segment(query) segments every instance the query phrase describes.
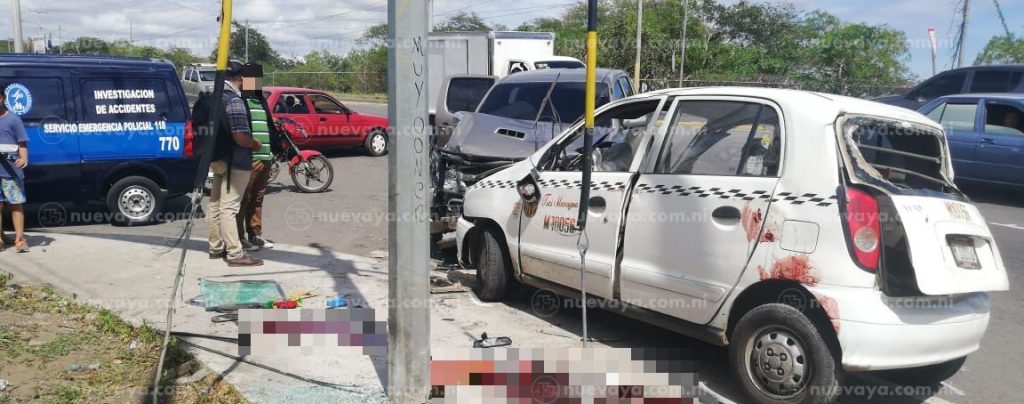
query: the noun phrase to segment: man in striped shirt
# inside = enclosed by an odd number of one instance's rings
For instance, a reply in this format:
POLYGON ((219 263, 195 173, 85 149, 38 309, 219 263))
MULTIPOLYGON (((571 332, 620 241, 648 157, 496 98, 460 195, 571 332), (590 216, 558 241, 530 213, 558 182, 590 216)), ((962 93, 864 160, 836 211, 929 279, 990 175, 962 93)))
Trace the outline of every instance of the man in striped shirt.
POLYGON ((250 111, 252 133, 254 138, 262 143, 263 147, 258 150, 254 150, 252 154, 252 170, 248 185, 241 203, 241 209, 237 219, 237 227, 241 242, 247 250, 252 251, 262 248, 274 248, 273 242, 263 236, 262 227, 262 213, 263 201, 266 194, 273 163, 273 151, 279 143, 272 140, 277 137, 272 135, 273 128, 264 101, 258 91, 255 77, 243 77, 242 92, 250 111))
POLYGON ((263 265, 263 260, 254 258, 246 254, 240 241, 236 227, 242 199, 252 168, 252 152, 260 149, 264 146, 253 138, 249 120, 249 111, 238 90, 242 83, 242 64, 233 60, 228 66, 223 97, 231 137, 235 141, 232 150, 224 159, 211 162, 210 169, 213 174, 213 179, 207 209, 207 220, 209 231, 209 255, 211 259, 226 259, 229 267, 247 267, 263 265))

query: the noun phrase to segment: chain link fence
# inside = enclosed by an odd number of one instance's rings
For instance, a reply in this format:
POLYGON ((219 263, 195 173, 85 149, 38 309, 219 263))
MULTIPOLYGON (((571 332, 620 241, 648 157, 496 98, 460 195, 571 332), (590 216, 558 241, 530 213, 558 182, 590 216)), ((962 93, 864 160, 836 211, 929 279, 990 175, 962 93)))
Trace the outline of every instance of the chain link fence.
POLYGON ((757 81, 690 80, 683 80, 681 85, 679 79, 641 79, 641 89, 647 91, 660 89, 719 86, 733 86, 778 88, 815 91, 845 95, 862 98, 869 98, 895 94, 902 94, 909 90, 910 86, 883 86, 868 84, 853 84, 839 85, 833 84, 819 88, 814 86, 800 84, 790 81, 775 82, 757 81))
POLYGON ((326 91, 363 94, 375 94, 387 92, 387 72, 270 72, 264 75, 264 85, 311 88, 326 91))
MULTIPOLYGON (((264 78, 264 85, 313 88, 326 91, 362 94, 378 94, 387 92, 387 72, 268 72, 264 78)), ((800 84, 790 81, 773 82, 763 81, 696 80, 692 79, 683 80, 681 87, 679 79, 642 79, 640 88, 647 91, 660 89, 684 87, 733 86, 779 88, 826 92, 865 98, 871 98, 885 95, 905 93, 910 87, 902 86, 883 86, 868 84, 840 84, 832 83, 818 87, 800 84)))

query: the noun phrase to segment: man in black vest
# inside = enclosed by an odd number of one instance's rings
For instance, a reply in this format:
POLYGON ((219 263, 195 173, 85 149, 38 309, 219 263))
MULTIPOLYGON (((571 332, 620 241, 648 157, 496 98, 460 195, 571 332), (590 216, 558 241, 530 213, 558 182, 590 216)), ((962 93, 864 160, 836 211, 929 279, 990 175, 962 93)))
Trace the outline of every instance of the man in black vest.
POLYGON ((236 219, 240 209, 240 204, 247 187, 252 167, 252 152, 261 148, 261 143, 253 139, 248 109, 239 90, 242 84, 242 64, 233 60, 228 66, 223 98, 230 134, 234 142, 231 152, 223 159, 211 162, 210 169, 213 174, 213 178, 207 210, 207 222, 209 230, 209 254, 211 259, 226 259, 230 267, 262 266, 264 261, 247 255, 240 241, 236 227, 236 219))

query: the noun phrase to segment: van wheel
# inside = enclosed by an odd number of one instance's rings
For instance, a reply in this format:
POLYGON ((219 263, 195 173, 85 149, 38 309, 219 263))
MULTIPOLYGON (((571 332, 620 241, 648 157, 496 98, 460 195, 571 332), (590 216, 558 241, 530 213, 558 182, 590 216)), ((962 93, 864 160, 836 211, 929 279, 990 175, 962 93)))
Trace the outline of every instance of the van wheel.
POLYGON ((799 403, 804 404, 833 402, 839 393, 839 383, 842 371, 818 329, 802 312, 788 305, 772 303, 757 307, 745 314, 738 322, 731 338, 730 361, 746 394, 756 403, 799 403))
POLYGON ((477 282, 475 292, 482 301, 496 301, 505 297, 511 277, 511 263, 505 248, 499 240, 494 229, 487 228, 483 232, 481 246, 477 260, 477 282))
POLYGON ((965 362, 967 358, 962 357, 953 360, 937 364, 921 367, 881 371, 877 372, 878 376, 903 385, 926 386, 930 386, 937 385, 957 374, 965 362))
POLYGON ((388 135, 382 130, 376 129, 367 134, 364 145, 369 155, 374 157, 386 155, 389 147, 388 140, 388 135))
POLYGON ((107 193, 107 207, 114 215, 115 224, 129 225, 146 224, 152 222, 158 212, 162 211, 163 201, 163 193, 158 184, 148 178, 139 176, 130 176, 116 181, 107 193))

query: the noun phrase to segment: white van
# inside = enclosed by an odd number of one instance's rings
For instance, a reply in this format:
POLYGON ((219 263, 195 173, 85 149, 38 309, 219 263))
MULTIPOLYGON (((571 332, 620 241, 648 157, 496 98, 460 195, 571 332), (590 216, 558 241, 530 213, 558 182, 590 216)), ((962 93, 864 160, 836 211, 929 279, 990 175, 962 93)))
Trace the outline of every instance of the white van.
MULTIPOLYGON (((802 91, 736 87, 664 90, 635 96, 606 105, 598 110, 587 230, 586 290, 592 297, 622 308, 625 314, 717 344, 730 346, 731 362, 746 393, 754 402, 828 402, 835 399, 843 371, 913 369, 906 373, 920 380, 940 381, 956 373, 967 355, 977 350, 990 318, 988 291, 1008 291, 1008 280, 995 241, 978 209, 956 187, 943 128, 916 112, 864 100, 802 91)), ((460 262, 478 270, 477 295, 486 300, 501 299, 514 281, 576 297, 581 286, 577 217, 580 205, 582 124, 578 123, 528 158, 469 187, 457 231, 460 262)))

